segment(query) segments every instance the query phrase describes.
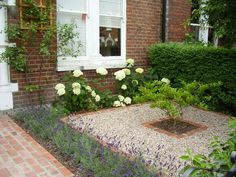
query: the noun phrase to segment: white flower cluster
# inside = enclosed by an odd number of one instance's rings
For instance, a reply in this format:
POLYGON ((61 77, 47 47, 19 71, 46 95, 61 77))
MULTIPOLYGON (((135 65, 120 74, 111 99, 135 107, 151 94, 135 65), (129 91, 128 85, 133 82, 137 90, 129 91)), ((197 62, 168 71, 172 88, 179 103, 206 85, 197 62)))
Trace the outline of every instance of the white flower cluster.
POLYGON ((100 100, 100 96, 95 93, 97 92, 93 91, 91 93, 92 98, 93 96, 96 102, 99 102, 100 100))
POLYGON ((165 84, 170 84, 170 80, 166 78, 162 78, 161 81, 162 82, 167 83, 165 84))
POLYGON ((75 82, 75 83, 72 84, 73 93, 76 95, 79 95, 81 92, 81 87, 80 83, 75 82))
POLYGON ((127 62, 127 67, 131 67, 134 66, 134 60, 130 58, 131 59, 127 59, 126 64, 127 62))
POLYGON ((108 72, 106 68, 100 67, 96 69, 96 73, 101 75, 104 76, 108 74, 108 72))
POLYGON ((125 72, 126 75, 131 75, 131 70, 126 68, 125 69, 121 69, 125 72))
POLYGON ((92 92, 92 88, 91 87, 87 85, 85 88, 88 92, 92 92))
POLYGON ((144 69, 140 68, 138 68, 134 71, 140 74, 142 74, 144 71, 144 69))
POLYGON ((123 84, 121 87, 122 90, 126 90, 127 89, 127 85, 123 84))
POLYGON ((75 77, 79 77, 83 75, 83 72, 80 70, 74 70, 73 73, 74 78, 75 77))
POLYGON ((122 106, 123 107, 127 105, 131 104, 132 101, 130 97, 125 97, 121 95, 118 95, 119 100, 114 101, 113 106, 116 107, 121 107, 122 106))
POLYGON ((126 76, 125 72, 122 70, 118 70, 120 71, 116 71, 114 74, 116 79, 120 81, 124 79, 126 76))
POLYGON ((60 83, 59 83, 55 86, 55 90, 57 90, 57 94, 60 96, 64 95, 66 93, 65 90, 65 85, 60 83))

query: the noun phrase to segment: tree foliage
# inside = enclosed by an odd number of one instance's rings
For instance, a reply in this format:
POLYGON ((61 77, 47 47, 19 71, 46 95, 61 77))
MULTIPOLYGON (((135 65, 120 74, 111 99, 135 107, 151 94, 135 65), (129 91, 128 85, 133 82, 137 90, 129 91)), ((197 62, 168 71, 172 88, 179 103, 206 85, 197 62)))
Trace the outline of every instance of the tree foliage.
POLYGON ((209 16, 209 25, 213 26, 216 37, 223 38, 225 47, 233 47, 236 41, 236 5, 235 0, 192 0, 193 3, 196 7, 196 4, 201 4, 198 9, 193 10, 193 14, 192 18, 195 19, 201 15, 205 16, 209 16))

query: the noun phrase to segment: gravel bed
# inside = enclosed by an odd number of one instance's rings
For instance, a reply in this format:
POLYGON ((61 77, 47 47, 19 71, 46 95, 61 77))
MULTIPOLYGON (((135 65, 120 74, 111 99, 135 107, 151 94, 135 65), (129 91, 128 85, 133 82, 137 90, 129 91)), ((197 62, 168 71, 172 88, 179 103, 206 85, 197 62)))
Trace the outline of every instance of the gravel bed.
POLYGON ((166 113, 163 110, 150 108, 149 104, 144 104, 142 105, 135 105, 127 107, 107 109, 96 112, 73 115, 69 116, 68 123, 71 127, 80 131, 89 133, 97 139, 111 145, 121 151, 135 157, 140 157, 141 153, 144 161, 154 167, 163 174, 170 176, 179 176, 179 170, 185 165, 184 162, 179 160, 179 157, 185 153, 187 148, 192 148, 194 153, 198 153, 209 154, 211 150, 210 143, 214 136, 218 136, 224 142, 227 138, 227 124, 228 116, 218 113, 203 110, 192 107, 183 108, 183 118, 209 127, 206 130, 196 133, 190 136, 184 137, 180 139, 163 134, 146 127, 143 124, 150 121, 162 119, 166 117, 166 113))

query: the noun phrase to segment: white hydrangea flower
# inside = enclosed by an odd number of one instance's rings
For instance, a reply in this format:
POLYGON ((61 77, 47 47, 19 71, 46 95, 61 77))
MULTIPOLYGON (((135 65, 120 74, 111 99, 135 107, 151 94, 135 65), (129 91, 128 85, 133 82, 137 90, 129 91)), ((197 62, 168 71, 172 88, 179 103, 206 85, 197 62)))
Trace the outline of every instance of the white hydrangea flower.
POLYGON ((119 100, 122 101, 124 100, 124 96, 120 95, 118 95, 119 100))
POLYGON ((134 60, 130 58, 128 59, 126 60, 128 61, 126 61, 129 66, 133 66, 134 64, 134 60))
POLYGON ((127 87, 124 83, 121 87, 122 90, 126 90, 127 88, 127 87))
POLYGON ((60 96, 64 95, 66 93, 65 90, 66 89, 61 88, 59 90, 58 88, 57 94, 60 96))
POLYGON ((126 97, 124 100, 125 103, 127 104, 131 104, 132 100, 130 97, 126 97))
POLYGON ((96 69, 96 73, 102 75, 107 75, 108 73, 107 69, 102 67, 100 67, 96 69))
POLYGON ((55 90, 64 89, 65 89, 65 85, 60 83, 59 83, 55 86, 55 90))
POLYGON ((165 84, 170 84, 170 80, 166 78, 162 78, 161 81, 162 82, 167 83, 165 84))
POLYGON ((92 92, 92 88, 90 86, 86 86, 85 88, 88 92, 92 92))
POLYGON ((100 96, 98 95, 95 96, 95 101, 98 102, 100 101, 100 96))
POLYGON ((93 91, 91 92, 91 96, 95 98, 96 97, 96 93, 97 92, 93 91))
POLYGON ((123 103, 121 103, 121 106, 123 107, 127 106, 123 103))
POLYGON ((84 74, 83 73, 81 70, 80 70, 74 70, 73 72, 73 76, 75 77, 79 77, 84 74))
POLYGON ((123 80, 126 76, 125 72, 122 70, 120 70, 114 73, 116 79, 120 81, 123 80))
POLYGON ((74 87, 73 92, 75 95, 79 95, 81 92, 80 88, 75 88, 74 87))
POLYGON ((75 88, 79 88, 80 89, 81 88, 81 84, 76 82, 72 84, 72 88, 74 89, 75 88))
POLYGON ((114 101, 113 106, 116 107, 120 107, 121 106, 121 102, 117 100, 118 101, 114 101))
POLYGON ((121 69, 125 72, 126 75, 130 75, 131 74, 131 70, 126 68, 125 69, 121 69))
POLYGON ((144 71, 144 69, 140 68, 138 68, 134 71, 140 74, 142 74, 144 71))

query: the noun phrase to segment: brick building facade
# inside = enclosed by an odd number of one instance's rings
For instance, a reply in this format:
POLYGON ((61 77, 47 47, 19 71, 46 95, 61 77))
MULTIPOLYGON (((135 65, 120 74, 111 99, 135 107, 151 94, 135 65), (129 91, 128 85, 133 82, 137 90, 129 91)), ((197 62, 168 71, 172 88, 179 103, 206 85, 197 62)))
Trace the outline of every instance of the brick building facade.
MULTIPOLYGON (((163 2, 162 0, 127 0, 126 7, 126 54, 127 58, 133 58, 138 66, 144 67, 148 66, 147 50, 152 43, 161 42, 162 32, 163 2)), ((33 84, 40 84, 35 82, 39 80, 39 71, 41 66, 42 68, 41 80, 42 94, 44 103, 50 103, 55 97, 55 92, 54 88, 55 84, 59 82, 65 72, 57 71, 57 65, 56 58, 45 58, 42 56, 38 56, 37 47, 28 46, 29 56, 29 64, 32 69, 29 75, 28 80, 33 84)), ((190 16, 191 10, 187 0, 167 0, 166 17, 165 16, 166 26, 165 31, 166 37, 166 41, 183 41, 185 32, 183 25, 184 21, 190 16)), ((10 76, 12 81, 17 82, 19 86, 19 92, 13 93, 14 107, 16 108, 39 103, 38 92, 28 93, 24 89, 27 84, 25 74, 17 72, 11 68, 10 76)), ((106 68, 110 71, 106 81, 107 88, 113 89, 114 87, 113 73, 118 69, 114 68, 112 69, 106 68)), ((95 70, 83 70, 85 77, 91 80, 96 77, 95 70)))

